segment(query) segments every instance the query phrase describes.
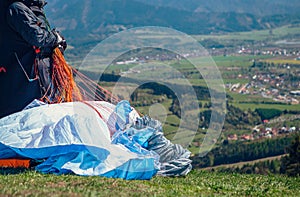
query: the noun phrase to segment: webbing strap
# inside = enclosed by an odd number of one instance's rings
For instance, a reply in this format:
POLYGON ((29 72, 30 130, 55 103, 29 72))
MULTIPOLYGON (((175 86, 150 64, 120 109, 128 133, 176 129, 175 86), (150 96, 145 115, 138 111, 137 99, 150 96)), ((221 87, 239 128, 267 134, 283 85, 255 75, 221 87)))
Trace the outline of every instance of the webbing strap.
POLYGON ((30 166, 30 160, 26 159, 0 159, 0 169, 1 167, 4 168, 29 168, 30 166))
POLYGON ((29 82, 32 82, 38 79, 37 75, 35 78, 32 79, 30 78, 29 77, 27 73, 19 59, 17 53, 16 52, 14 53, 18 63, 24 73, 26 77, 29 82))

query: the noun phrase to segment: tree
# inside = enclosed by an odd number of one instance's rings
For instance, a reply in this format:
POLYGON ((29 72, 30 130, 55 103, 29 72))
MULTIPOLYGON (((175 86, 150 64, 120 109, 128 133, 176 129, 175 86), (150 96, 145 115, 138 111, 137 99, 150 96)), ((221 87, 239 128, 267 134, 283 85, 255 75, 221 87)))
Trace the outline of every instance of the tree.
POLYGON ((292 140, 291 146, 287 148, 287 150, 288 156, 284 157, 282 160, 281 168, 281 172, 284 173, 288 174, 290 176, 300 176, 300 135, 299 133, 293 141, 292 140))

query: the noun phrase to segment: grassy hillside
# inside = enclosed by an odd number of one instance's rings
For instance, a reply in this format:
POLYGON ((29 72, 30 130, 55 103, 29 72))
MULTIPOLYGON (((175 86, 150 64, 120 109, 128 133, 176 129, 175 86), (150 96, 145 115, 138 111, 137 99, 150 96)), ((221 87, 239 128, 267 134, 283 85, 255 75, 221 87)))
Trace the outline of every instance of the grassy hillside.
POLYGON ((207 196, 213 195, 244 196, 300 196, 300 177, 296 178, 292 178, 283 176, 271 175, 267 176, 257 175, 233 174, 225 173, 217 173, 198 171, 194 170, 188 176, 181 178, 174 178, 156 177, 149 181, 126 181, 118 179, 110 179, 98 177, 82 177, 71 175, 58 176, 52 175, 44 175, 31 171, 15 175, 0 175, 0 195, 3 196, 147 196, 198 196, 202 195, 207 196))

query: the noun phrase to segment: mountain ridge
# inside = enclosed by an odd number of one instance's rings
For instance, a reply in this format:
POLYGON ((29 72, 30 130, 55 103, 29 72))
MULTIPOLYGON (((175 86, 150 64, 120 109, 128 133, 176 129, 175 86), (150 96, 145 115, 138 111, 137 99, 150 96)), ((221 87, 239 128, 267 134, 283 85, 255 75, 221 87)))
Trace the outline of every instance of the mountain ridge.
POLYGON ((296 0, 292 0, 288 1, 284 0, 271 0, 273 1, 265 0, 216 0, 212 1, 202 0, 180 0, 182 1, 174 0, 150 0, 152 1, 144 0, 135 0, 146 4, 158 6, 170 7, 178 9, 186 10, 194 12, 224 12, 249 13, 253 14, 257 16, 262 16, 282 14, 298 14, 300 6, 300 1, 296 0))
MULTIPOLYGON (((166 6, 151 5, 141 2, 146 0, 101 0, 103 1, 89 0, 84 1, 76 0, 71 1, 63 0, 52 0, 46 7, 46 11, 49 19, 52 25, 62 31, 66 37, 73 42, 78 44, 101 40, 110 35, 128 28, 146 26, 161 26, 173 28, 188 34, 209 34, 233 32, 257 30, 274 28, 292 23, 300 23, 300 14, 296 15, 286 14, 277 14, 273 16, 262 17, 249 13, 223 12, 205 12, 182 10, 166 6)), ((194 0, 186 0, 182 2, 193 1, 194 0)), ((283 0, 275 0, 275 2, 283 0)), ((229 0, 234 2, 236 0, 229 0)))

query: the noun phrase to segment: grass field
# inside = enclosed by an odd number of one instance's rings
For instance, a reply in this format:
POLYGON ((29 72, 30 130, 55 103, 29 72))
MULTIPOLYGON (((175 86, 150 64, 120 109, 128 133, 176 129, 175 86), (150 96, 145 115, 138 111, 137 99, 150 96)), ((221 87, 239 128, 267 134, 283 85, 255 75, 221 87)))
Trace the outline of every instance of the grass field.
POLYGON ((268 109, 277 109, 282 111, 287 110, 291 110, 300 111, 300 105, 295 105, 277 104, 264 104, 246 103, 233 103, 233 105, 243 110, 247 110, 249 109, 254 110, 259 108, 268 109))
POLYGON ((300 177, 296 178, 274 175, 265 176, 261 175, 230 174, 228 173, 216 173, 194 170, 185 177, 178 178, 155 177, 151 180, 147 181, 128 181, 117 179, 110 179, 98 177, 83 177, 72 175, 65 175, 61 176, 51 175, 44 175, 33 171, 29 171, 13 175, 0 175, 0 196, 225 196, 300 196, 300 177))
POLYGON ((206 39, 225 40, 246 40, 261 41, 269 39, 279 39, 285 36, 299 34, 300 30, 300 26, 284 26, 282 27, 273 29, 271 34, 269 30, 257 30, 249 32, 239 32, 231 33, 223 35, 199 35, 193 36, 197 39, 199 40, 206 39))
POLYGON ((269 63, 280 64, 289 64, 300 65, 300 60, 290 59, 266 59, 268 60, 264 60, 269 63))

